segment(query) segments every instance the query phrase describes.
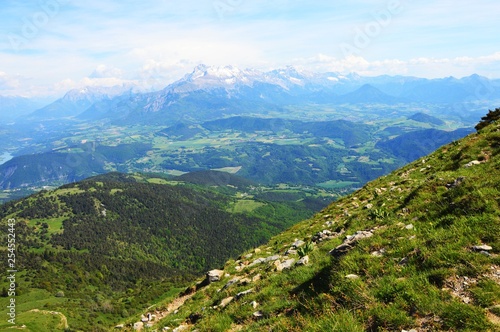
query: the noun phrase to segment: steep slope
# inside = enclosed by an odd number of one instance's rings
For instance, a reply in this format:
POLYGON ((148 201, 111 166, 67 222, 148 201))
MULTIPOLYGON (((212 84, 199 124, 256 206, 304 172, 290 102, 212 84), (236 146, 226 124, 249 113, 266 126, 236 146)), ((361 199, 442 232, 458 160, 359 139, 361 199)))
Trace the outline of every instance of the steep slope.
MULTIPOLYGON (((311 219, 302 222, 270 240, 266 245, 244 253, 236 260, 230 260, 219 270, 211 271, 204 280, 188 288, 176 302, 176 312, 167 312, 168 302, 160 303, 149 311, 164 319, 145 321, 155 328, 167 327, 203 331, 397 331, 414 329, 420 331, 498 331, 500 327, 500 173, 500 126, 497 122, 463 139, 442 147, 435 152, 367 185, 360 190, 332 204, 311 219)), ((129 319, 131 326, 139 317, 129 319)))

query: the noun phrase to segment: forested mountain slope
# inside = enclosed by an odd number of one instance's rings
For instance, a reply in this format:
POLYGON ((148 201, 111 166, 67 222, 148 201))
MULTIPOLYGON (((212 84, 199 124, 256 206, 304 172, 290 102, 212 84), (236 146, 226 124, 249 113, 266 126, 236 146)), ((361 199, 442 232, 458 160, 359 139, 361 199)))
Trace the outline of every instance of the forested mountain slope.
MULTIPOLYGON (((97 331, 152 304, 154 300, 210 268, 221 264, 242 251, 264 243, 271 237, 313 213, 301 200, 282 202, 245 197, 238 200, 238 192, 245 192, 249 184, 246 180, 219 172, 211 172, 211 178, 219 181, 203 186, 179 182, 198 178, 196 173, 173 182, 162 178, 114 173, 99 176, 61 187, 53 191, 43 191, 24 199, 10 202, 0 206, 0 218, 3 229, 7 229, 7 220, 15 220, 17 285, 18 323, 27 325, 30 330, 40 332, 39 326, 53 326, 29 310, 53 310, 67 315, 68 325, 76 330, 97 331)), ((7 292, 9 285, 3 277, 1 303, 8 301, 7 292)), ((7 243, 7 232, 1 232, 2 243, 7 243)), ((2 254, 7 258, 7 246, 2 246, 2 254)), ((7 271, 7 263, 4 259, 1 271, 7 271)))

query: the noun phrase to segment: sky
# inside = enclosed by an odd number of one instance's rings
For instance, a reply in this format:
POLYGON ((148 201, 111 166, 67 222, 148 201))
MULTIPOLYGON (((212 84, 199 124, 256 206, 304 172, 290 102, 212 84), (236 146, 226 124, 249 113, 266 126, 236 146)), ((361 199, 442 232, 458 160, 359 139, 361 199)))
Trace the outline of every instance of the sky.
POLYGON ((453 76, 459 78, 476 73, 489 78, 500 78, 500 25, 498 19, 500 4, 499 0, 318 0, 144 0, 140 1, 124 0, 0 0, 0 96, 23 96, 27 97, 60 96, 71 89, 87 86, 107 86, 133 84, 152 89, 161 88, 181 78, 199 64, 214 66, 232 65, 237 67, 270 70, 291 65, 303 70, 318 72, 356 73, 371 76, 387 74, 435 78, 453 76))

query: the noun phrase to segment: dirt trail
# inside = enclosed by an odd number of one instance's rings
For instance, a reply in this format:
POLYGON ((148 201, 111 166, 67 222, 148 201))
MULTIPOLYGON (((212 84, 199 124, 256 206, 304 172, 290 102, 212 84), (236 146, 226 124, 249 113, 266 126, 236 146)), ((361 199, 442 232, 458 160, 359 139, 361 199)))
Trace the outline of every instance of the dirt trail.
POLYGON ((65 315, 60 312, 43 310, 35 309, 33 309, 29 311, 32 312, 37 312, 48 315, 57 315, 59 316, 61 321, 59 325, 56 327, 63 329, 68 329, 69 327, 67 319, 65 315))

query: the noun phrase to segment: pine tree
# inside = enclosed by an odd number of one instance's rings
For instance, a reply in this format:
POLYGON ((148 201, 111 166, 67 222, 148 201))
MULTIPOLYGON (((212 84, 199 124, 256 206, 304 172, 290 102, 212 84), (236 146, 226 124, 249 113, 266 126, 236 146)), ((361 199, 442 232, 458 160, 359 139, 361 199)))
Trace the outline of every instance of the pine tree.
POLYGON ((496 108, 494 111, 490 110, 486 116, 482 117, 480 122, 474 128, 478 131, 500 119, 500 108, 496 108))

